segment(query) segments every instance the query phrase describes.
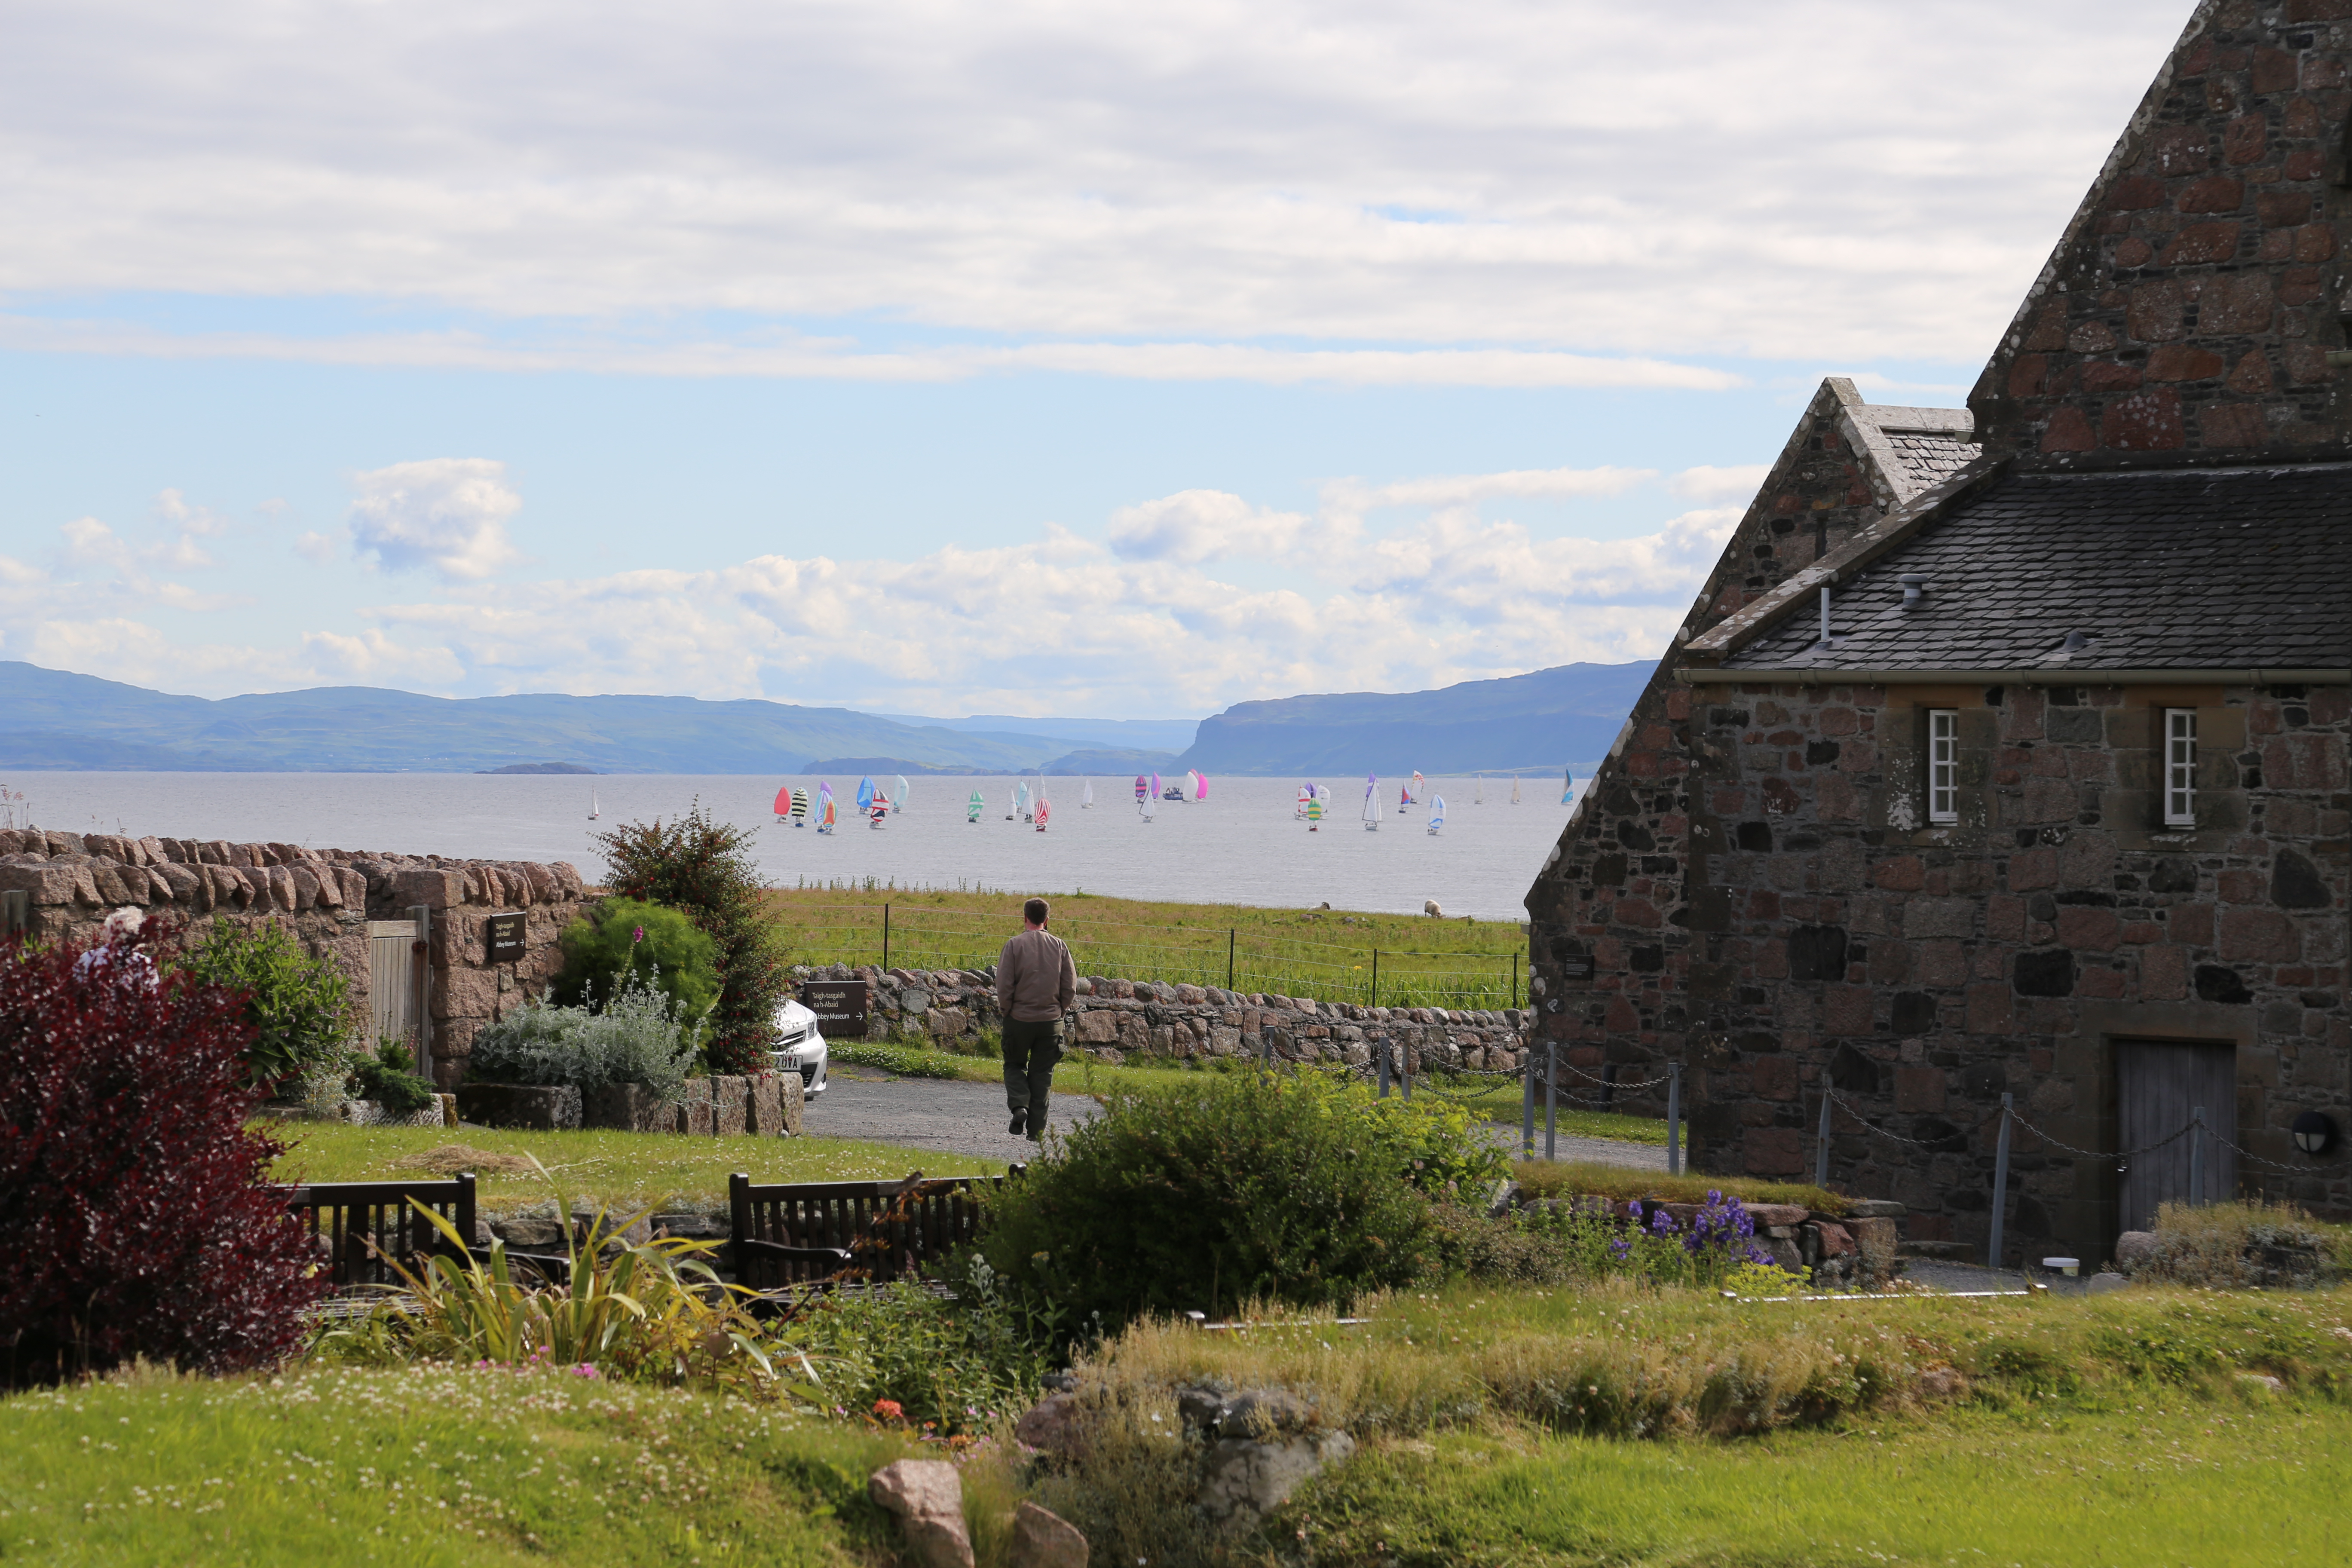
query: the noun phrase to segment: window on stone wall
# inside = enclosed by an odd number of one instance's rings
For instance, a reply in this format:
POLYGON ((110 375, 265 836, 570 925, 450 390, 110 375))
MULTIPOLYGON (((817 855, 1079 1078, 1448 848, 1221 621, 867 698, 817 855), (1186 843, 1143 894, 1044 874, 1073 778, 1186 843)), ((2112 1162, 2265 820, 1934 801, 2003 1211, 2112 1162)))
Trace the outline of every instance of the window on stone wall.
POLYGON ((1959 821, 1957 786, 1958 710, 1930 709, 1927 715, 1927 820, 1934 825, 1956 824, 1959 821))
POLYGON ((2194 709, 2168 708, 2163 710, 2164 760, 2164 822, 2167 826, 2192 827, 2196 825, 2194 777, 2198 717, 2194 709))

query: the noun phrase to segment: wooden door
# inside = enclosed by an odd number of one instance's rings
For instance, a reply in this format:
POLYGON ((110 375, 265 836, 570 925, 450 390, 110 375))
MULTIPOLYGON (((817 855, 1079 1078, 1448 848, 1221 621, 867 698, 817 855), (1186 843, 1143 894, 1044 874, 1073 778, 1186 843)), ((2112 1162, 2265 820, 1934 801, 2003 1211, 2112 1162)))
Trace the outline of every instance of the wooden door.
POLYGON ((376 1042, 388 1039, 414 1044, 416 986, 414 947, 417 934, 415 921, 368 921, 369 949, 369 1004, 373 1034, 368 1045, 372 1053, 376 1042))
POLYGON ((2190 1194, 2191 1138, 2180 1137, 2152 1152, 2126 1159, 2119 1181, 2121 1230, 2152 1229, 2161 1203, 2210 1203, 2233 1200, 2237 1190, 2237 1155, 2218 1140, 2236 1138, 2234 1046, 2218 1044, 2125 1040, 2116 1044, 2120 1150, 2141 1149, 2167 1139, 2190 1121, 2195 1108, 2202 1106, 2208 1136, 2202 1139, 2203 1192, 2190 1194))

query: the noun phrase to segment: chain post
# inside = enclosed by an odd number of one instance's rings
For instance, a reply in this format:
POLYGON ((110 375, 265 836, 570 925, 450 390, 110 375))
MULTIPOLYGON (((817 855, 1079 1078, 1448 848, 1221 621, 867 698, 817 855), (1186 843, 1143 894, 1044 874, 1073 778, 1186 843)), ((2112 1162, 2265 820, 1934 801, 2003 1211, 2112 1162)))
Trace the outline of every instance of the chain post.
POLYGON ((1229 992, 1234 989, 1235 974, 1235 954, 1237 943, 1237 930, 1229 927, 1228 984, 1226 988, 1229 992))
POLYGON ((2203 1206, 2205 1203, 2205 1162, 2203 1146, 2206 1131, 2204 1108, 2200 1105, 2192 1108, 2189 1155, 2189 1206, 2203 1206))
POLYGON ((1987 1260, 1988 1267, 1997 1270, 2002 1267, 2006 1197, 2011 1152, 2013 1094, 2005 1092, 2001 1095, 2000 1123, 1998 1134, 1990 1231, 1987 1260))
POLYGON ((1534 1148, 1534 1107, 1535 1058, 1531 1048, 1528 1048, 1521 1072, 1523 1086, 1522 1121, 1522 1158, 1532 1158, 1534 1148))
POLYGON ((1814 1184, 1826 1190, 1829 1173, 1832 1119, 1831 1086, 1824 1078, 1818 1129, 1814 1184))
POLYGON ((1667 1149, 1668 1174, 1681 1175, 1683 1167, 1681 1110, 1681 1064, 1672 1062, 1669 1066, 1668 1103, 1668 1142, 1667 1149))

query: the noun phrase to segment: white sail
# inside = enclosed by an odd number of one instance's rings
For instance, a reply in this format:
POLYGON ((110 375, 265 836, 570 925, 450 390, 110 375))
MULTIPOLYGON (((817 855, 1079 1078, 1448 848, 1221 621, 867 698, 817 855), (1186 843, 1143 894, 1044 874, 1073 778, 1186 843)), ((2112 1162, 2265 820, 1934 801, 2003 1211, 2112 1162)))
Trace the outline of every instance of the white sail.
POLYGON ((1519 782, 1516 773, 1513 777, 1510 802, 1514 805, 1520 804, 1520 794, 1519 782))
POLYGON ((901 774, 895 777, 896 792, 892 803, 892 810, 894 814, 902 809, 909 794, 909 783, 906 775, 901 774))
POLYGON ((1362 815, 1364 826, 1369 831, 1377 831, 1383 814, 1381 803, 1376 786, 1367 788, 1362 815))
POLYGON ((597 820, 600 816, 600 806, 596 789, 592 785, 592 807, 589 816, 589 820, 597 820))
POLYGON ((1426 830, 1430 836, 1437 836, 1444 822, 1445 802, 1442 794, 1432 797, 1426 830))
POLYGON ((1483 773, 1475 776, 1474 787, 1474 805, 1483 804, 1483 773))
POLYGON ((1090 778, 1084 783, 1081 804, 1082 809, 1090 809, 1094 804, 1094 796, 1090 778))

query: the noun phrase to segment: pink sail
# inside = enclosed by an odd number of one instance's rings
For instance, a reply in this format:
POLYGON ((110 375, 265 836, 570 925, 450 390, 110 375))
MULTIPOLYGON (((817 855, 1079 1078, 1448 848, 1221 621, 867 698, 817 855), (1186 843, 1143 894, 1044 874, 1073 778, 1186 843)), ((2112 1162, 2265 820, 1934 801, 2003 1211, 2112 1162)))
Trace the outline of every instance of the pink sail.
POLYGON ((780 788, 775 796, 773 807, 774 812, 780 818, 787 816, 790 813, 792 802, 792 788, 787 783, 780 788))

